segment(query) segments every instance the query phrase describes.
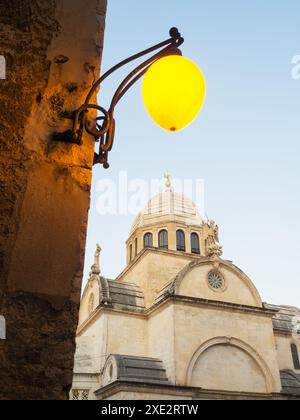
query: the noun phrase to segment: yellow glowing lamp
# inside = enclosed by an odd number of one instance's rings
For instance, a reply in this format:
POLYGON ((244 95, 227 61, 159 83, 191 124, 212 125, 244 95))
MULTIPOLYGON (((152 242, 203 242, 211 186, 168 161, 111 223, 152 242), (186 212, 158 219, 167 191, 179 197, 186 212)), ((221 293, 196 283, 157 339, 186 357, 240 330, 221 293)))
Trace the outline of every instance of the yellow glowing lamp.
POLYGON ((53 133, 53 141, 74 144, 81 146, 83 142, 83 136, 85 132, 94 138, 99 144, 98 152, 94 154, 94 164, 101 164, 105 169, 109 169, 108 155, 113 147, 116 127, 115 114, 115 109, 117 105, 127 92, 145 75, 143 85, 143 95, 146 108, 154 121, 163 128, 173 132, 181 130, 193 121, 202 108, 206 92, 206 83, 203 75, 197 66, 191 61, 182 57, 180 47, 184 42, 184 38, 176 27, 172 27, 169 32, 169 38, 155 45, 129 57, 115 65, 94 82, 83 104, 74 112, 65 109, 62 113, 62 118, 72 119, 72 128, 62 132, 53 133), (103 107, 92 102, 103 82, 116 71, 128 64, 150 54, 154 54, 131 71, 118 87, 114 94, 108 111, 103 107), (90 110, 97 110, 99 113, 96 119, 91 120, 88 116, 90 110))
POLYGON ((143 85, 143 98, 145 106, 150 116, 158 125, 166 130, 174 132, 181 130, 191 123, 199 113, 203 105, 206 93, 206 85, 204 76, 196 64, 186 58, 176 55, 172 55, 160 59, 153 64, 148 70, 144 78, 143 85))

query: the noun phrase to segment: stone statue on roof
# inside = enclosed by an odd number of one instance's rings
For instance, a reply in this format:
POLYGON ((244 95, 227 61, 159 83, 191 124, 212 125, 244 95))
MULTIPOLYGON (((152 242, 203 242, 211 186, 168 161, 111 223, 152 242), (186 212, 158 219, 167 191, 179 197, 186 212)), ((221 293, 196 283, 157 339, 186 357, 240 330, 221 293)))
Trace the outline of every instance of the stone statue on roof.
POLYGON ((101 272, 100 266, 100 262, 101 248, 99 244, 97 244, 94 256, 94 263, 91 267, 91 270, 89 274, 89 281, 98 280, 101 272))
POLYGON ((222 256, 223 252, 219 242, 219 228, 215 221, 213 220, 207 222, 208 230, 209 230, 208 234, 207 245, 207 252, 209 256, 214 257, 218 257, 222 256))

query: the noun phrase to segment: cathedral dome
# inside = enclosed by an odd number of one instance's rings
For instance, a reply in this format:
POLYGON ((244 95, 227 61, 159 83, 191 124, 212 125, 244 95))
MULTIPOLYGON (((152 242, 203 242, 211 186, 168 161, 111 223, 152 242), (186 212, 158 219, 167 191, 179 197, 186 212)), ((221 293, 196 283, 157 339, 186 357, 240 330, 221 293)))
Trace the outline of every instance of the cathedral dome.
POLYGON ((140 212, 134 221, 131 228, 130 234, 132 234, 139 228, 143 228, 155 224, 159 224, 169 222, 173 222, 183 224, 190 226, 200 226, 203 224, 203 220, 198 211, 196 206, 191 199, 181 194, 175 193, 170 190, 157 195, 149 201, 145 208, 140 212))
MULTIPOLYGON (((199 213, 197 208, 191 199, 182 194, 175 193, 170 189, 157 195, 150 200, 142 211, 136 217, 131 227, 129 239, 126 241, 127 253, 127 265, 129 265, 138 259, 139 254, 146 250, 152 253, 163 252, 164 254, 180 253, 185 256, 189 255, 193 258, 203 256, 222 255, 222 249, 219 243, 219 230, 214 221, 204 221, 199 213)), ((165 185, 169 188, 169 183, 165 185)))

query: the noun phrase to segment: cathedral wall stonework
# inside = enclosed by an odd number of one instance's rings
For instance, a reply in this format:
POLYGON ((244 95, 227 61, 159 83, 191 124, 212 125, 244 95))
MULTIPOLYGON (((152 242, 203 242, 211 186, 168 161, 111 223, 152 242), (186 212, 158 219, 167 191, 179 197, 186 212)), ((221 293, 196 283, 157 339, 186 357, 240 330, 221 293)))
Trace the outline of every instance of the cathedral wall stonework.
POLYGON ((79 316, 79 325, 80 325, 88 318, 90 314, 90 310, 89 306, 91 295, 93 295, 94 299, 94 309, 95 309, 99 306, 100 300, 100 295, 99 286, 98 282, 90 282, 87 288, 86 289, 81 301, 79 316))
MULTIPOLYGON (((112 303, 101 304, 78 329, 78 342, 90 343, 77 349, 76 376, 73 389, 90 389, 96 399, 188 399, 285 399, 286 395, 280 393, 284 388, 281 382, 282 369, 293 369, 291 355, 291 332, 280 332, 274 329, 274 315, 278 316, 276 308, 262 303, 259 293, 250 279, 237 267, 229 261, 211 257, 196 257, 168 250, 152 248, 143 251, 136 259, 118 278, 116 283, 109 281, 112 303), (109 375, 109 355, 117 355, 122 361, 128 357, 149 358, 162 366, 167 381, 160 387, 162 394, 157 393, 157 387, 152 385, 143 377, 138 380, 144 387, 135 390, 130 376, 122 376, 122 380, 109 375), (211 270, 217 270, 226 283, 215 291, 208 281, 211 270), (86 368, 80 362, 88 353, 102 362, 91 371, 88 358, 86 368), (87 372, 99 376, 99 388, 94 380, 86 377, 87 372), (126 293, 127 299, 123 299, 120 289, 126 293), (144 296, 147 304, 144 309, 144 296), (80 371, 83 375, 80 381, 80 371), (133 287, 131 283, 140 287, 133 287)), ((82 303, 86 307, 91 287, 87 287, 82 303)), ((99 283, 94 278, 94 288, 95 294, 99 283)), ((288 398, 295 398, 291 392, 288 398)))
POLYGON ((144 356, 147 352, 147 332, 146 330, 147 326, 145 318, 128 314, 112 314, 109 316, 108 327, 108 331, 107 354, 122 354, 136 356, 144 356))
POLYGON ((236 347, 229 344, 219 344, 211 347, 202 353, 197 360, 193 368, 191 380, 191 386, 205 389, 233 391, 247 392, 268 393, 268 388, 264 374, 255 360, 250 357, 246 352, 236 347))
POLYGON ((230 270, 224 265, 220 264, 219 271, 223 275, 224 283, 224 287, 220 288, 220 290, 213 290, 208 284, 208 276, 210 272, 215 271, 214 263, 212 262, 200 265, 190 270, 183 278, 179 286, 179 294, 186 296, 199 297, 210 300, 221 300, 224 302, 228 302, 252 306, 261 307, 262 303, 259 296, 250 280, 243 281, 242 277, 230 270))
POLYGON ((99 70, 101 59, 106 7, 106 0, 1 0, 0 15, 1 54, 7 59, 7 79, 0 81, 0 98, 2 111, 0 117, 0 172, 1 194, 0 231, 0 313, 5 316, 7 325, 7 340, 0 340, 0 399, 66 399, 72 382, 73 361, 83 265, 93 157, 93 139, 86 137, 82 147, 52 143, 51 138, 53 131, 64 131, 70 127, 70 122, 59 117, 60 112, 66 109, 74 110, 81 104, 99 70))
POLYGON ((273 333, 272 320, 268 317, 228 310, 220 310, 207 307, 204 304, 202 308, 196 306, 186 305, 178 303, 175 310, 175 322, 174 320, 175 332, 176 383, 182 385, 192 385, 189 383, 189 371, 193 358, 201 346, 205 343, 213 339, 228 337, 228 343, 232 340, 238 340, 253 349, 257 355, 257 359, 261 362, 268 374, 271 392, 280 392, 281 388, 278 365, 276 355, 274 337, 273 333))
POLYGON ((94 322, 91 322, 88 329, 83 331, 82 334, 78 335, 76 341, 75 373, 88 373, 86 374, 97 373, 99 374, 105 362, 107 348, 108 328, 108 317, 104 313, 103 316, 97 317, 94 322))
POLYGON ((294 344, 298 347, 298 352, 300 355, 300 344, 299 340, 295 340, 290 334, 282 335, 284 334, 275 334, 275 337, 278 361, 280 370, 286 370, 284 369, 293 370, 294 368, 293 360, 291 350, 291 345, 294 344))
POLYGON ((165 285, 173 279, 187 264, 194 259, 188 254, 164 252, 163 250, 157 250, 154 252, 151 250, 145 250, 145 254, 143 254, 137 264, 134 264, 117 279, 118 281, 130 283, 134 283, 140 286, 144 293, 146 307, 148 308, 153 305, 159 293, 163 287, 165 285))
POLYGON ((177 333, 175 324, 174 323, 174 309, 172 305, 168 305, 151 316, 148 321, 148 354, 163 361, 164 367, 166 369, 168 380, 169 378, 170 383, 175 384, 176 376, 175 346, 175 337, 177 333))

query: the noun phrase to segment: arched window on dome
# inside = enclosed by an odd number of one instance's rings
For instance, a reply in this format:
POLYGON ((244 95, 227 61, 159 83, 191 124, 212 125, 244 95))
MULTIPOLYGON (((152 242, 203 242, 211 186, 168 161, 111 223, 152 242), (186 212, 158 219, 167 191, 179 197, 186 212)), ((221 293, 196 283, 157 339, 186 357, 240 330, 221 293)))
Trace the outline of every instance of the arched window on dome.
POLYGON ((138 240, 136 237, 135 242, 135 256, 139 255, 138 254, 138 240))
POLYGON ((293 361, 295 371, 296 370, 300 370, 300 363, 298 349, 295 343, 291 344, 291 350, 293 361))
POLYGON ((197 233, 192 233, 191 236, 191 252, 194 254, 200 254, 200 244, 199 237, 197 233))
POLYGON ((151 247, 153 247, 153 237, 152 233, 146 233, 144 236, 144 248, 151 247))
POLYGON ((129 250, 130 254, 130 263, 133 259, 133 247, 131 243, 129 250))
POLYGON ((185 234, 182 230, 177 230, 176 234, 177 246, 177 251, 186 251, 185 234))
POLYGON ((159 244, 159 248, 168 249, 168 232, 165 230, 163 230, 159 232, 158 241, 159 244))

